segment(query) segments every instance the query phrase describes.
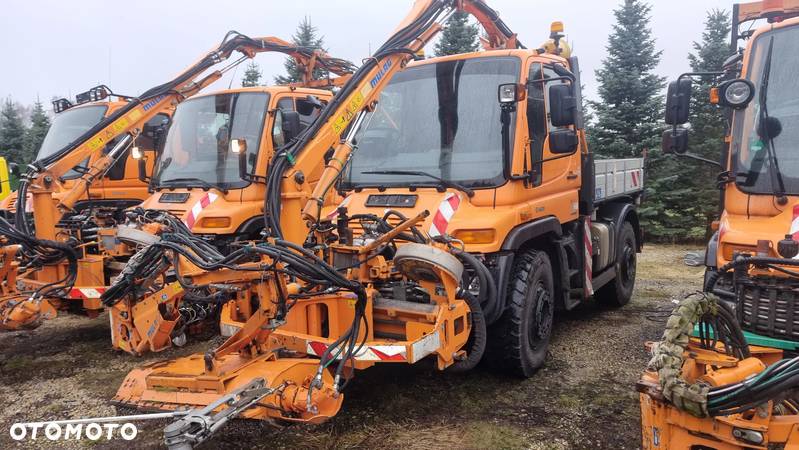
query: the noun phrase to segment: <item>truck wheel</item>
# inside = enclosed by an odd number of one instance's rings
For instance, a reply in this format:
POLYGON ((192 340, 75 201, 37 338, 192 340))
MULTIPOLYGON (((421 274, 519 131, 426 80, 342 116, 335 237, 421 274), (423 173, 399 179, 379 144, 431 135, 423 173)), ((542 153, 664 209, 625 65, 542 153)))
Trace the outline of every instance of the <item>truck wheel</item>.
POLYGON ((543 365, 547 352, 553 323, 555 295, 551 262, 546 253, 538 250, 527 250, 517 255, 508 289, 507 306, 501 317, 489 330, 489 350, 486 355, 491 361, 493 366, 522 377, 530 377, 543 365))
POLYGON ((631 222, 625 222, 623 226, 617 252, 617 260, 615 265, 616 273, 616 277, 611 281, 596 291, 595 297, 599 303, 613 307, 621 307, 629 303, 633 292, 635 281, 637 258, 637 248, 635 235, 631 222))

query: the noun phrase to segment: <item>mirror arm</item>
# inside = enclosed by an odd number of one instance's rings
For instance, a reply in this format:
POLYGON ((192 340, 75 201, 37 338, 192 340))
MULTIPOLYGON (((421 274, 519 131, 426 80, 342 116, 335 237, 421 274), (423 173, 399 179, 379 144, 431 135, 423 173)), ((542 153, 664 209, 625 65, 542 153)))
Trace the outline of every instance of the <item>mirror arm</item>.
POLYGON ((537 161, 533 161, 532 164, 534 165, 543 163, 568 157, 572 156, 578 152, 579 150, 579 144, 577 148, 571 152, 547 158, 542 159, 537 161))
POLYGON ((699 161, 716 166, 720 169, 724 169, 720 162, 709 159, 696 155, 689 153, 679 154, 675 153, 676 156, 680 157, 684 157, 692 159, 699 161))

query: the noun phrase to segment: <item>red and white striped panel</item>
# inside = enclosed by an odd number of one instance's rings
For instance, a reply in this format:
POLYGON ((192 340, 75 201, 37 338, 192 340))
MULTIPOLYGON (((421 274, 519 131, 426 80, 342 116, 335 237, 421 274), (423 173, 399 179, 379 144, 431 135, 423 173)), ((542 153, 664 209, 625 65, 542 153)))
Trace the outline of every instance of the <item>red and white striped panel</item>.
MULTIPOLYGON (((380 345, 376 346, 363 347, 354 357, 355 360, 362 361, 407 361, 406 347, 399 345, 380 345)), ((307 354, 321 357, 323 353, 327 350, 327 345, 321 342, 308 341, 307 346, 307 354)), ((337 359, 342 359, 340 354, 337 359)))
POLYGON ((349 195, 348 196, 344 198, 342 202, 331 212, 326 216, 327 220, 332 220, 336 218, 339 214, 339 208, 344 207, 346 207, 350 202, 352 197, 353 196, 349 195))
POLYGON ((460 196, 454 193, 448 193, 441 202, 436 212, 433 217, 429 232, 430 237, 434 237, 446 234, 448 225, 458 208, 461 202, 460 196))
MULTIPOLYGON (((799 241, 799 204, 793 206, 793 216, 791 226, 789 232, 793 239, 799 241)), ((792 259, 799 259, 799 255, 797 255, 792 259)))
POLYGON ((72 288, 69 293, 69 297, 72 299, 98 299, 105 292, 106 288, 101 288, 72 288))
POLYGON ((184 218, 184 222, 191 231, 196 222, 201 212, 218 198, 218 195, 211 192, 207 192, 198 200, 186 214, 186 217, 184 218))
POLYGON ((588 297, 594 294, 592 283, 592 243, 590 225, 591 225, 591 221, 590 217, 586 217, 584 221, 584 248, 585 254, 584 261, 585 259, 584 267, 585 277, 584 286, 585 296, 588 297))
POLYGON ((641 184, 641 179, 640 181, 641 176, 641 172, 637 170, 635 170, 630 172, 632 187, 639 187, 641 184))

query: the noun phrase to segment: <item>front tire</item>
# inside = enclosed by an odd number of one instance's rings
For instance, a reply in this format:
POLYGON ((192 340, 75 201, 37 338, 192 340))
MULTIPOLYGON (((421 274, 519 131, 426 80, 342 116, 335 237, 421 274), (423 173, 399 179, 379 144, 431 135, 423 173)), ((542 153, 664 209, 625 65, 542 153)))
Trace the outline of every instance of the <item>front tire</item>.
POLYGON ((523 377, 531 377, 544 363, 547 354, 553 322, 555 305, 554 281, 550 259, 545 252, 531 249, 520 253, 515 261, 507 295, 507 306, 501 317, 489 330, 489 344, 487 356, 495 367, 512 374, 523 377))
POLYGON ((637 262, 637 247, 635 235, 633 227, 630 222, 625 222, 623 226, 619 241, 615 266, 616 273, 616 277, 596 291, 595 296, 596 300, 601 304, 617 308, 626 305, 631 299, 634 287, 635 281, 637 262))

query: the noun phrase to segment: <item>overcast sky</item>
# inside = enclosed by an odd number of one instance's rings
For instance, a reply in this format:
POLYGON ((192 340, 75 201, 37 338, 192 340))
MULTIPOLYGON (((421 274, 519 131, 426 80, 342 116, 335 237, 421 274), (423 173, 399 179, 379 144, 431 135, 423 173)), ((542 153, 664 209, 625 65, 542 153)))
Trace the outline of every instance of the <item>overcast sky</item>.
MULTIPOLYGON (((0 99, 9 96, 23 104, 33 103, 38 95, 47 104, 52 96, 72 96, 102 82, 122 94, 138 95, 148 88, 166 81, 218 43, 229 29, 253 36, 274 35, 288 40, 304 15, 308 15, 323 37, 331 55, 358 62, 386 39, 412 5, 412 0, 294 0, 290 1, 198 0, 141 0, 124 4, 100 0, 26 0, 6 2, 0 15, 0 46, 4 63, 0 72, 0 99)), ((623 0, 487 0, 527 46, 536 46, 548 36, 550 21, 564 21, 567 36, 580 60, 588 98, 595 98, 594 70, 600 66, 613 22, 612 10, 623 0)), ((706 12, 713 8, 731 9, 731 0, 653 0, 652 27, 663 56, 657 72, 671 79, 688 69, 687 55, 694 40, 700 39, 706 12)), ((272 54, 260 54, 256 59, 270 85, 274 75, 281 73, 283 57, 272 54)), ((229 75, 211 88, 226 88, 231 82, 229 75)), ((233 85, 238 86, 243 64, 237 71, 233 85)))

